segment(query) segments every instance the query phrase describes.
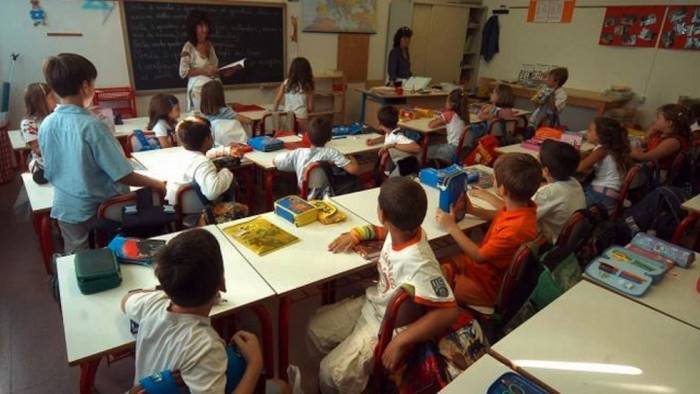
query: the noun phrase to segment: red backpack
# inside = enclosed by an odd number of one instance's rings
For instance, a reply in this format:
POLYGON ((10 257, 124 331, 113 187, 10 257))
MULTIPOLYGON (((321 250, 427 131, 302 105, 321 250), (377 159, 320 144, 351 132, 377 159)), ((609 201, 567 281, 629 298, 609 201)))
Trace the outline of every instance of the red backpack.
POLYGON ((495 150, 499 145, 497 137, 490 135, 486 135, 480 139, 476 148, 466 156, 462 164, 469 166, 479 164, 491 166, 497 157, 495 150))

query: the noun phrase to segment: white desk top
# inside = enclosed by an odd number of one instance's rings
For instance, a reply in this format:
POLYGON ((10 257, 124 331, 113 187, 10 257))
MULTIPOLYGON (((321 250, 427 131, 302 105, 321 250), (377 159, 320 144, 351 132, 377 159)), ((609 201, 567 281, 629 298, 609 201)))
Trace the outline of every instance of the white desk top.
MULTIPOLYGON (((677 267, 672 268, 659 283, 652 285, 646 294, 641 297, 628 297, 629 299, 668 315, 674 318, 682 321, 700 330, 700 294, 696 290, 696 284, 700 276, 700 254, 696 253, 696 262, 688 269, 677 267)), ((627 297, 623 293, 618 294, 627 297)))
POLYGON ((31 208, 33 213, 50 210, 53 204, 54 191, 53 186, 49 184, 39 185, 33 179, 31 173, 26 172, 21 174, 22 180, 26 190, 31 208))
POLYGON ((381 144, 371 146, 367 145, 367 140, 381 136, 375 133, 370 133, 368 134, 363 134, 334 139, 327 143, 326 146, 334 148, 344 155, 351 155, 374 151, 378 151, 382 146, 381 144))
MULTIPOLYGON (((61 298, 63 322, 68 362, 72 365, 116 349, 131 345, 135 340, 130 331, 129 321, 120 310, 121 298, 130 290, 140 288, 152 288, 158 283, 151 268, 132 265, 121 265, 123 280, 120 287, 91 295, 83 295, 78 288, 75 275, 74 256, 68 256, 58 259, 58 274, 61 298)), ((206 229, 216 236, 220 245, 224 261, 225 278, 228 292, 221 295, 226 301, 214 307, 210 316, 218 316, 275 295, 273 291, 227 240, 225 236, 214 226, 207 226, 206 229)), ((167 239, 172 238, 175 234, 157 238, 167 239)))
POLYGON ((682 208, 691 212, 698 214, 700 214, 700 193, 692 198, 686 201, 682 204, 682 208))
POLYGON ((132 152, 132 158, 145 167, 148 172, 147 175, 160 180, 164 180, 173 179, 178 177, 185 172, 186 166, 189 165, 189 161, 180 159, 187 156, 185 149, 180 146, 169 148, 138 152, 132 152))
POLYGON ((21 132, 20 130, 9 130, 8 135, 10 139, 11 145, 13 150, 28 150, 29 148, 22 137, 21 132))
POLYGON ((445 125, 434 128, 429 127, 429 124, 433 118, 421 118, 417 119, 408 121, 400 121, 398 124, 399 127, 408 129, 416 131, 422 133, 433 133, 442 131, 446 129, 445 125))
MULTIPOLYGON (((500 146, 495 149, 497 153, 501 154, 512 153, 526 153, 531 155, 539 160, 539 151, 534 150, 525 148, 519 143, 517 144, 508 145, 504 146, 500 146)), ((583 155, 593 150, 593 145, 585 141, 581 146, 580 151, 583 155)))
MULTIPOLYGON (((379 187, 340 196, 332 197, 331 200, 346 209, 352 212, 366 221, 375 225, 379 225, 377 214, 378 198, 380 189, 379 187)), ((447 233, 439 227, 435 221, 435 214, 439 205, 439 190, 421 184, 426 193, 428 202, 428 208, 422 226, 429 241, 447 235, 447 233)), ((459 223, 459 227, 463 230, 476 227, 487 222, 472 215, 466 215, 459 223)), ((476 206, 494 209, 489 204, 476 198, 471 199, 476 206)), ((481 170, 492 172, 489 167, 479 166, 481 170)))
POLYGON ((510 368, 498 361, 487 353, 470 366, 439 393, 446 394, 486 393, 490 385, 503 374, 509 372, 513 372, 510 368))
POLYGON ((147 130, 148 123, 150 118, 146 116, 147 117, 127 118, 122 120, 123 124, 119 125, 115 125, 115 136, 118 138, 122 137, 126 137, 132 133, 136 129, 147 130))
POLYGON ((494 345, 492 349, 563 393, 688 393, 697 392, 700 378, 697 372, 698 359, 700 352, 700 331, 601 288, 586 281, 582 281, 551 304, 494 345))
MULTIPOLYGON (((244 158, 250 160, 256 165, 266 170, 274 169, 273 159, 278 155, 282 153, 289 152, 288 148, 275 151, 271 152, 263 152, 255 150, 251 152, 245 154, 244 158)), ((301 137, 294 135, 278 138, 284 142, 297 142, 301 141, 301 137)))
MULTIPOLYGON (((232 238, 228 237, 231 242, 273 289, 279 296, 287 293, 367 266, 371 264, 355 253, 343 254, 333 254, 327 251, 327 247, 336 237, 354 227, 368 224, 347 210, 337 207, 347 213, 348 219, 341 223, 326 225, 316 222, 298 228, 271 212, 260 215, 277 226, 299 238, 298 242, 290 245, 261 257, 236 241, 232 238)), ((256 216, 221 224, 218 227, 223 230, 229 226, 254 219, 256 216)))
POLYGON ((262 120, 263 116, 268 113, 270 112, 266 110, 258 110, 256 111, 252 111, 238 112, 236 116, 240 119, 238 120, 244 121, 253 122, 262 120))

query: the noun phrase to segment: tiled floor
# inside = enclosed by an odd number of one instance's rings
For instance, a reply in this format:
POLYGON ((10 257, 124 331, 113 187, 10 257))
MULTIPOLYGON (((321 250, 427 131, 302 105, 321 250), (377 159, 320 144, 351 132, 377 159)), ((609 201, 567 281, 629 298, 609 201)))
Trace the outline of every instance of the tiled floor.
MULTIPOLYGON (((49 279, 43 269, 37 238, 32 226, 28 201, 19 176, 11 183, 0 186, 0 248, 3 252, 0 258, 0 394, 29 393, 74 393, 78 391, 79 367, 68 367, 60 309, 49 293, 49 279)), ((304 390, 310 393, 317 392, 316 381, 317 368, 319 360, 310 358, 306 347, 305 330, 310 314, 321 304, 317 292, 312 291, 312 295, 294 302, 292 309, 290 344, 290 362, 301 367, 304 390)), ((133 377, 133 358, 127 358, 109 365, 103 360, 97 373, 96 388, 100 393, 122 393, 130 388, 133 377)), ((238 327, 257 332, 257 325, 251 315, 244 313, 239 318, 238 327)), ((339 296, 362 293, 362 289, 344 286, 339 289, 339 296)), ((276 328, 277 302, 272 300, 266 305, 273 317, 273 323, 276 328)))

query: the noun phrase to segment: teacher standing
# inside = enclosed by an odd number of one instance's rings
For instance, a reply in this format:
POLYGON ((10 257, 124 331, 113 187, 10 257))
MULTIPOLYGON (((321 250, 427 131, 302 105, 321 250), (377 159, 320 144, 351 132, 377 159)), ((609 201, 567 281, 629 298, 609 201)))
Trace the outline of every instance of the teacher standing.
POLYGON ((405 26, 398 29, 394 36, 393 43, 393 47, 389 54, 388 67, 389 82, 390 84, 410 78, 412 76, 409 52, 410 41, 413 33, 411 29, 405 26))
POLYGON ((212 80, 218 79, 219 75, 218 66, 219 62, 214 48, 210 41, 210 35, 212 28, 209 18, 204 12, 198 11, 191 11, 188 16, 186 26, 187 26, 188 40, 185 44, 181 52, 179 72, 181 78, 188 78, 187 91, 187 95, 188 107, 190 111, 199 110, 201 99, 201 90, 203 85, 212 80))

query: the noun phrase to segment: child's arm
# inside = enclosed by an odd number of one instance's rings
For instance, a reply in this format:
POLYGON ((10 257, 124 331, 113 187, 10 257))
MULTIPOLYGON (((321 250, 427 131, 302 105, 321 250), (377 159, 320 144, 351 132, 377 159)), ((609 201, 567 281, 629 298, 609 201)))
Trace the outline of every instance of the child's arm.
POLYGON ((278 89, 275 98, 273 102, 272 111, 275 112, 277 111, 284 95, 284 93, 285 83, 282 83, 278 89))
POLYGON ((660 143, 657 147, 652 150, 645 152, 641 149, 638 148, 631 151, 630 157, 635 160, 640 161, 653 161, 662 159, 672 155, 679 151, 681 148, 680 142, 674 138, 667 138, 660 143))
POLYGON ((366 140, 366 144, 369 146, 376 145, 382 143, 384 143, 385 137, 384 135, 373 138, 370 138, 366 140))
POLYGON ((205 164, 199 166, 195 169, 193 178, 200 188, 202 193, 208 200, 213 201, 230 188, 234 178, 232 173, 226 167, 217 172, 215 165, 211 161, 207 160, 205 164))
POLYGON ((158 141, 162 149, 163 148, 167 148, 172 147, 171 141, 169 137, 165 136, 161 136, 163 137, 158 137, 158 141))
POLYGON ((352 175, 356 175, 359 173, 360 169, 359 165, 356 160, 353 156, 346 157, 350 162, 342 167, 345 171, 352 175))
POLYGON ((41 155, 39 146, 38 141, 39 140, 33 140, 26 143, 29 147, 33 154, 39 156, 41 155))
POLYGON ((494 105, 490 104, 486 104, 481 107, 477 116, 479 120, 483 121, 487 121, 492 119, 494 118, 490 113, 494 105))
POLYGON ((137 294, 149 292, 158 291, 155 289, 136 289, 128 292, 122 299, 120 303, 120 305, 122 313, 126 313, 126 304, 129 298, 137 294))
POLYGON ((386 238, 386 229, 383 227, 371 225, 354 228, 348 233, 343 233, 328 246, 328 250, 334 253, 347 253, 352 251, 353 247, 360 243, 361 241, 370 240, 382 240, 386 238))
POLYGON ((257 338, 254 334, 244 331, 239 331, 231 338, 242 354, 246 362, 246 368, 243 376, 233 392, 233 394, 245 394, 254 393, 256 386, 261 374, 263 366, 263 360, 261 347, 257 338))
MULTIPOLYGON (((455 219, 454 208, 452 209, 450 213, 446 213, 438 208, 436 216, 436 220, 439 226, 449 233, 458 245, 468 257, 472 258, 475 262, 482 262, 485 260, 480 254, 478 245, 469 239, 462 231, 457 224, 455 219)), ((474 208, 469 203, 467 206, 467 213, 473 213, 474 208)))
POLYGON ((447 124, 446 123, 442 116, 438 116, 430 121, 428 126, 431 128, 435 128, 444 126, 447 124))
POLYGON ((607 150, 604 148, 599 148, 594 150, 583 159, 581 161, 577 169, 577 173, 587 173, 592 169, 594 165, 604 159, 607 154, 607 150))
POLYGON ((382 363, 388 370, 393 371, 397 368, 408 350, 412 345, 429 340, 448 329, 454 322, 458 316, 460 310, 455 306, 441 308, 431 308, 426 314, 416 321, 408 326, 405 330, 395 335, 385 350, 382 356, 382 363))
POLYGON ((131 172, 131 173, 117 180, 117 182, 124 184, 128 186, 139 187, 149 187, 154 190, 165 191, 166 187, 166 182, 154 179, 140 174, 135 172, 131 172))

